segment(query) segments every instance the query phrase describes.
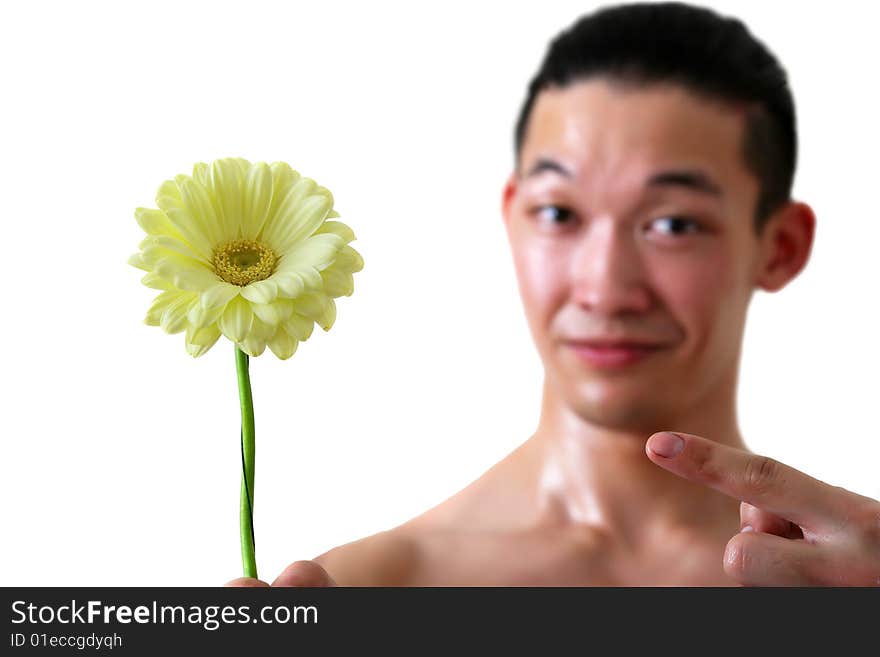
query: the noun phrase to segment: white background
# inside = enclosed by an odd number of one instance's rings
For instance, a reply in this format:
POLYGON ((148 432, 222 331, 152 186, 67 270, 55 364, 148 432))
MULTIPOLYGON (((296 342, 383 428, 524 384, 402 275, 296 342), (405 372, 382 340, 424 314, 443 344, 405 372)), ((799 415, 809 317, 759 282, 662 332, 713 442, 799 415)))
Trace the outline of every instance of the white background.
MULTIPOLYGON (((319 328, 288 362, 269 353, 250 361, 256 409, 256 542, 260 575, 271 580, 286 564, 401 523, 458 491, 531 435, 538 418, 542 369, 523 316, 500 213, 501 187, 512 163, 512 131, 528 83, 550 38, 596 4, 587 2, 515 3, 165 2, 6 3, 0 11, 2 238, 2 523, 1 585, 216 585, 238 576, 239 412, 232 345, 224 339, 197 361, 186 354, 182 339, 141 323, 153 295, 126 261, 143 236, 132 215, 136 206, 152 207, 159 183, 215 157, 240 156, 256 161, 283 160, 330 189, 366 263, 329 334, 319 328)), ((811 203, 818 216, 817 240, 808 268, 778 294, 757 293, 749 314, 739 393, 741 427, 751 447, 832 483, 880 499, 878 403, 878 137, 877 63, 880 59, 870 2, 776 3, 735 1, 710 4, 743 19, 788 68, 798 108, 801 151, 794 196, 811 203)))

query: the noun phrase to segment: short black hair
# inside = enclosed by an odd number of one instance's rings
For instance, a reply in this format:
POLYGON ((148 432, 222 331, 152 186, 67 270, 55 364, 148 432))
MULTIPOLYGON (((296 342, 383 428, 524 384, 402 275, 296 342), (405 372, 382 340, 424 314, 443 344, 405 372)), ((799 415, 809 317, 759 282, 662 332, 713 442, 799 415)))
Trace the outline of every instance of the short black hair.
POLYGON ((594 77, 640 86, 665 82, 678 83, 692 93, 711 99, 748 104, 743 150, 744 162, 760 183, 754 217, 755 232, 760 235, 769 216, 790 199, 796 161, 797 142, 795 110, 786 72, 773 54, 738 19, 722 16, 710 9, 678 2, 650 3, 639 2, 605 7, 582 17, 552 40, 538 71, 530 82, 526 99, 520 111, 515 130, 514 156, 517 169, 529 117, 538 94, 549 86, 563 88, 572 83, 594 77))

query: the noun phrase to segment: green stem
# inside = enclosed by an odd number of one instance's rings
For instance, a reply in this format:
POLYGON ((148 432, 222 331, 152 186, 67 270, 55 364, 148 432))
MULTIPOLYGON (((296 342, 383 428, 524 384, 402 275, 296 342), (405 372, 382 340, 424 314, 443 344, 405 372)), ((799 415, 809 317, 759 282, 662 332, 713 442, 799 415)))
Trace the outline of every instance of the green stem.
POLYGON ((241 410, 241 440, 242 474, 240 506, 240 534, 243 570, 246 577, 257 578, 253 521, 255 450, 255 436, 253 402, 248 368, 249 358, 236 344, 235 349, 236 366, 241 410))

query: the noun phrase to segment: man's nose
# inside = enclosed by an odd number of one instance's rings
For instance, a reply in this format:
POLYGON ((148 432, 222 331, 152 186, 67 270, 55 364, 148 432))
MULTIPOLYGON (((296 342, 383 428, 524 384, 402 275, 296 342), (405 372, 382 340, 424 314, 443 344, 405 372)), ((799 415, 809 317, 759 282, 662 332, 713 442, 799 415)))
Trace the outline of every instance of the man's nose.
POLYGON ((592 312, 603 315, 610 315, 647 312, 650 308, 651 294, 646 281, 644 264, 635 235, 631 227, 623 227, 613 220, 595 221, 579 245, 572 262, 572 293, 575 302, 592 312))

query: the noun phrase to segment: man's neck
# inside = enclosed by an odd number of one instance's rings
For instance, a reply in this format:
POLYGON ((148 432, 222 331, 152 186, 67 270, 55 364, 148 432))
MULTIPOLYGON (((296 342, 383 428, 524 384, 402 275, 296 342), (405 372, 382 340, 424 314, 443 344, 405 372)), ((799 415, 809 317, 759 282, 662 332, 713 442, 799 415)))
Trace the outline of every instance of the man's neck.
POLYGON ((678 409, 677 413, 654 424, 648 421, 639 426, 603 426, 580 416, 564 403, 545 381, 541 420, 537 430, 524 447, 523 454, 535 476, 537 512, 540 523, 599 527, 635 542, 642 542, 673 527, 693 526, 716 521, 727 522, 739 504, 714 491, 681 479, 653 464, 645 454, 645 443, 651 434, 665 430, 676 430, 698 435, 741 449, 746 449, 737 425, 734 399, 735 373, 725 384, 689 409, 678 409))

